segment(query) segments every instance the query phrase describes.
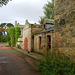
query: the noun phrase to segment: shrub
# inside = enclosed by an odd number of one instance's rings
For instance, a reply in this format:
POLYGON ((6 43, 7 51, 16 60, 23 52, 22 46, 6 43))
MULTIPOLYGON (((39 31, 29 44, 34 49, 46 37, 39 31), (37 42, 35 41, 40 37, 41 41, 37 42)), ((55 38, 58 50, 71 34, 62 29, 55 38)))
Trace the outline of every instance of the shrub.
POLYGON ((37 66, 37 70, 41 72, 42 75, 74 75, 75 73, 75 63, 70 61, 68 57, 67 57, 62 53, 58 53, 60 52, 56 53, 55 51, 53 51, 49 53, 47 52, 45 56, 45 59, 41 60, 39 60, 39 61, 36 66, 37 66))

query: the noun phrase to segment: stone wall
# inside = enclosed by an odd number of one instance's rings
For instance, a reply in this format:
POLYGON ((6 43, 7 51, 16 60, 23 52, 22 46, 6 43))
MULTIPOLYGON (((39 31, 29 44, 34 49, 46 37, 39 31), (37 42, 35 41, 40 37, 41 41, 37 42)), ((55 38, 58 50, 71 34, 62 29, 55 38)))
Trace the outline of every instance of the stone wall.
POLYGON ((26 19, 25 27, 24 25, 23 32, 23 41, 22 45, 23 43, 22 47, 24 50, 24 41, 26 37, 28 40, 28 51, 30 52, 34 51, 34 38, 33 33, 34 33, 39 30, 41 29, 41 25, 34 24, 30 24, 26 19))
POLYGON ((25 25, 25 26, 23 30, 23 50, 24 48, 24 41, 26 37, 28 40, 28 51, 31 51, 31 28, 29 24, 25 25))
POLYGON ((34 48, 34 52, 43 53, 45 53, 47 50, 47 36, 50 35, 51 37, 51 49, 53 49, 53 41, 54 35, 53 31, 48 32, 39 34, 35 34, 34 37, 34 46, 35 44, 34 48), (39 38, 41 35, 41 48, 39 48, 39 38))
POLYGON ((60 50, 60 51, 65 53, 69 55, 71 55, 72 52, 72 55, 75 55, 75 0, 55 0, 55 2, 54 7, 55 7, 54 11, 55 25, 55 37, 54 41, 55 45, 54 43, 55 49, 60 50))

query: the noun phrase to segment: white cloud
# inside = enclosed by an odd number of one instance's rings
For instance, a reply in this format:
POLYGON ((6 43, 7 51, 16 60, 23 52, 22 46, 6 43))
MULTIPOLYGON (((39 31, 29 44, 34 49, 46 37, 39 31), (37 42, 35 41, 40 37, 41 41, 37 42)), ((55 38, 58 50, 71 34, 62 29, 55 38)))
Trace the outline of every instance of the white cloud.
MULTIPOLYGON (((28 21, 32 23, 36 22, 37 23, 40 18, 38 17, 40 16, 44 16, 43 9, 44 4, 48 3, 47 2, 47 0, 14 0, 10 1, 7 5, 2 7, 1 9, 0 7, 0 23, 3 22, 9 22, 14 23, 16 19, 19 23, 24 24, 25 24, 25 20, 27 19, 30 20, 28 21)), ((48 0, 50 1, 52 0, 48 0)))

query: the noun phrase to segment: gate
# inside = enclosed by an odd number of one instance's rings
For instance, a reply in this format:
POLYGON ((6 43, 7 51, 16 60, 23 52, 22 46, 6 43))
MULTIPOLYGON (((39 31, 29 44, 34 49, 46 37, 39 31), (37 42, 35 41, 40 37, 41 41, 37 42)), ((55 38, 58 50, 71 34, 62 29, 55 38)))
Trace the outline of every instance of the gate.
POLYGON ((28 50, 28 40, 29 39, 25 38, 24 43, 24 48, 27 52, 28 50))

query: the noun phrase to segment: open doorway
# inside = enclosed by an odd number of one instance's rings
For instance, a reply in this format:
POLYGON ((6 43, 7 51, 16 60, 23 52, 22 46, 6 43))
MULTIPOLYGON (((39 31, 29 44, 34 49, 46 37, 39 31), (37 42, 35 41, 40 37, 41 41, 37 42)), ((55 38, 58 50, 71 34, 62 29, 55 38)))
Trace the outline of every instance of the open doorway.
POLYGON ((41 49, 41 35, 39 38, 39 49, 41 49))
POLYGON ((49 34, 47 37, 47 50, 51 49, 51 36, 49 34))

